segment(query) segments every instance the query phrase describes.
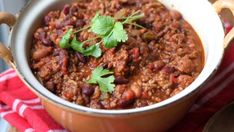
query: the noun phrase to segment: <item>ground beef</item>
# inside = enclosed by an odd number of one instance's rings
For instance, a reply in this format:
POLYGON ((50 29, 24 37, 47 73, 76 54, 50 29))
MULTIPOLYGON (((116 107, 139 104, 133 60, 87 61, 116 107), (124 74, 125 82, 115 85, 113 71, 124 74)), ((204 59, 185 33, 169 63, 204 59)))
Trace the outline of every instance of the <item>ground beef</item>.
MULTIPOLYGON (((193 82, 202 70, 204 61, 204 57, 202 45, 197 35, 192 28, 183 18, 179 12, 167 9, 160 3, 154 0, 83 0, 78 3, 74 3, 70 5, 65 5, 62 10, 49 12, 44 18, 41 26, 35 31, 34 36, 31 53, 31 67, 36 76, 43 85, 49 90, 60 97, 71 102, 84 106, 100 109, 123 109, 141 107, 160 102, 176 94, 181 91, 193 82), (98 10, 101 15, 115 16, 119 11, 123 11, 128 15, 138 10, 145 14, 145 17, 137 21, 136 23, 145 27, 144 29, 129 25, 124 25, 129 37, 127 42, 121 44, 117 47, 111 49, 107 49, 102 46, 103 55, 98 59, 91 57, 85 57, 81 54, 70 49, 63 49, 59 48, 59 42, 62 36, 71 28, 77 30, 85 26, 89 25, 91 20, 95 15, 98 10), (100 90, 98 85, 92 85, 85 83, 90 78, 92 70, 98 66, 101 66, 114 72, 116 86, 114 92, 103 94, 100 90)), ((83 31, 77 34, 77 40, 84 41, 97 35, 87 31, 83 31)), ((92 44, 99 40, 95 40, 87 44, 92 44)))

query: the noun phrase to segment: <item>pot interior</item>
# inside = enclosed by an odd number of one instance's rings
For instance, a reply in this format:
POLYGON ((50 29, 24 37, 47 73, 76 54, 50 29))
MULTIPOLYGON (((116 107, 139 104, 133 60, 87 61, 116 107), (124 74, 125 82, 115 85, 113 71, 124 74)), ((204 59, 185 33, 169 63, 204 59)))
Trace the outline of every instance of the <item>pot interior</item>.
POLYGON ((73 2, 71 0, 42 0, 38 1, 32 1, 25 8, 21 13, 15 26, 12 31, 10 42, 14 58, 18 71, 23 78, 32 88, 32 90, 43 97, 47 98, 53 102, 61 105, 69 107, 75 110, 79 110, 81 112, 89 112, 105 114, 126 114, 144 111, 162 107, 177 101, 198 89, 201 84, 207 80, 207 79, 217 67, 222 59, 223 53, 223 48, 224 32, 221 21, 218 16, 211 4, 207 0, 160 0, 163 4, 170 8, 177 10, 181 13, 186 20, 190 23, 197 33, 202 41, 205 53, 205 65, 203 70, 197 79, 189 86, 184 90, 176 95, 162 102, 146 107, 127 110, 99 110, 88 108, 71 103, 64 100, 58 97, 50 92, 40 84, 33 74, 30 68, 29 63, 30 60, 29 55, 31 47, 33 34, 38 27, 40 26, 43 16, 47 14, 49 11, 54 10, 62 9, 65 4, 73 2))

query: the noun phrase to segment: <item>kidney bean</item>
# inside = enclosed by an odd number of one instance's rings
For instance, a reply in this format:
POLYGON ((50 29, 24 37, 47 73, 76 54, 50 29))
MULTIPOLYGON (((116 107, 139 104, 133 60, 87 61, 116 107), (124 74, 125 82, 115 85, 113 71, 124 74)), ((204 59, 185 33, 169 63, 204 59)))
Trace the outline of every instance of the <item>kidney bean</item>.
POLYGON ((86 58, 81 54, 77 52, 76 55, 76 56, 80 62, 85 63, 86 63, 86 58))
POLYGON ((128 100, 134 99, 135 97, 135 93, 130 89, 126 91, 123 93, 123 94, 122 98, 128 100))
POLYGON ((68 15, 70 11, 70 6, 69 5, 65 5, 63 9, 63 13, 66 15, 68 15))
POLYGON ((55 83, 54 85, 53 81, 48 81, 46 84, 46 86, 48 89, 49 90, 52 92, 55 92, 55 83))
POLYGON ((125 108, 129 106, 133 103, 134 100, 128 100, 120 99, 119 102, 119 107, 121 108, 125 108))
POLYGON ((33 54, 33 56, 32 56, 34 60, 39 60, 44 57, 48 55, 52 52, 52 47, 44 47, 44 48, 36 50, 33 54))
POLYGON ((45 36, 47 37, 43 37, 42 40, 43 44, 46 46, 51 46, 52 45, 52 41, 50 40, 49 36, 45 36))
POLYGON ((38 40, 39 39, 45 38, 46 34, 46 32, 42 29, 40 29, 39 31, 38 29, 39 36, 38 40))
POLYGON ((68 63, 68 52, 66 50, 60 49, 61 50, 56 50, 55 53, 55 55, 57 51, 58 52, 59 60, 59 64, 61 65, 61 69, 63 73, 63 74, 67 74, 68 69, 67 71, 68 63))
POLYGON ((55 25, 56 29, 62 29, 63 27, 63 23, 62 25, 61 21, 57 20, 56 22, 55 20, 55 25))
POLYGON ((72 25, 72 20, 65 20, 63 24, 63 26, 67 26, 72 25))
POLYGON ((70 9, 69 14, 72 15, 79 10, 78 9, 78 8, 74 6, 73 5, 70 9))
POLYGON ((130 81, 124 77, 116 77, 114 83, 117 84, 126 84, 130 81))
POLYGON ((132 102, 133 104, 136 98, 135 93, 130 89, 126 91, 125 91, 122 96, 122 97, 119 102, 120 107, 124 108, 125 107, 129 106, 130 104, 131 106, 132 102))
POLYGON ((93 95, 95 88, 93 86, 86 84, 81 87, 82 89, 82 93, 87 96, 89 96, 93 95))
POLYGON ((103 104, 99 101, 98 103, 97 101, 97 104, 98 108, 103 109, 105 108, 103 104))
POLYGON ((40 29, 36 32, 38 33, 34 35, 37 39, 41 40, 44 45, 47 46, 51 46, 52 45, 52 41, 50 39, 48 35, 46 35, 46 31, 44 29, 40 29))
POLYGON ((158 61, 154 61, 153 64, 153 71, 156 72, 162 69, 165 65, 165 63, 163 61, 159 60, 158 61))
POLYGON ((52 18, 48 15, 44 17, 44 19, 45 25, 49 25, 49 21, 50 22, 52 18))
POLYGON ((172 67, 166 66, 162 69, 164 71, 162 72, 169 74, 174 72, 176 70, 172 67))
POLYGON ((85 24, 87 24, 83 21, 85 20, 78 19, 76 22, 75 26, 79 28, 84 27, 85 24))

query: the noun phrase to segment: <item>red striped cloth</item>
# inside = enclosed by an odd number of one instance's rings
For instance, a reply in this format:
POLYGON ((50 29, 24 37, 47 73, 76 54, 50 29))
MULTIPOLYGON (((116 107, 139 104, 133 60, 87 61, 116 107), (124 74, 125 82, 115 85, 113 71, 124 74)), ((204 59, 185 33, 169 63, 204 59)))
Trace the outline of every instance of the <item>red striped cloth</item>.
POLYGON ((16 127, 19 131, 24 132, 66 132, 68 131, 64 129, 59 125, 53 121, 53 120, 47 113, 44 109, 40 102, 40 99, 31 92, 22 82, 17 76, 14 70, 10 69, 0 75, 0 102, 1 100, 0 109, 0 116, 9 122, 12 126, 16 127))
MULTIPOLYGON (((7 120, 9 123, 17 128, 22 132, 35 132, 33 131, 42 132, 65 132, 67 131, 54 122, 44 109, 40 102, 39 98, 36 97, 21 81, 17 76, 14 70, 10 69, 0 75, 0 116, 7 120)), ((188 131, 193 132, 201 132, 205 124, 212 115, 225 105, 233 101, 234 101, 234 94, 233 90, 234 82, 234 44, 225 51, 225 55, 221 67, 217 73, 204 87, 197 101, 182 121, 177 124, 171 131, 186 132, 188 131)), ((230 30, 230 26, 227 28, 230 30)))

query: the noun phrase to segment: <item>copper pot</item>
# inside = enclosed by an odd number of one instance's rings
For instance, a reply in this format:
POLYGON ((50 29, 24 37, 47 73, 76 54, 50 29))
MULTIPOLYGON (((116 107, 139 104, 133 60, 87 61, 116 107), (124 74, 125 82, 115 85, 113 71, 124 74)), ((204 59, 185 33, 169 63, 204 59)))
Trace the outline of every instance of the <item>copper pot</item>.
POLYGON ((166 100, 159 103, 141 108, 130 109, 126 110, 98 110, 77 105, 64 100, 58 97, 50 92, 40 84, 33 74, 29 66, 29 53, 31 45, 33 32, 39 27, 42 17, 50 11, 52 10, 61 9, 65 3, 71 3, 73 0, 39 0, 37 1, 31 1, 23 10, 17 18, 10 14, 1 12, 0 15, 0 23, 5 23, 12 27, 9 42, 10 46, 7 48, 1 44, 0 47, 0 57, 4 59, 10 66, 14 68, 25 83, 35 94, 39 96, 46 110, 59 124, 68 129, 75 132, 94 132, 92 131, 108 132, 127 131, 125 132, 160 131, 164 131, 168 129, 182 118, 193 103, 197 96, 202 85, 217 69, 223 57, 224 49, 234 37, 234 29, 232 29, 230 33, 225 36, 222 23, 218 15, 222 9, 227 8, 234 14, 234 0, 219 0, 212 6, 208 1, 204 0, 159 0, 169 8, 173 8, 181 12, 184 17, 194 28, 202 40, 205 52, 205 65, 203 70, 196 80, 184 90, 176 95, 166 100))

